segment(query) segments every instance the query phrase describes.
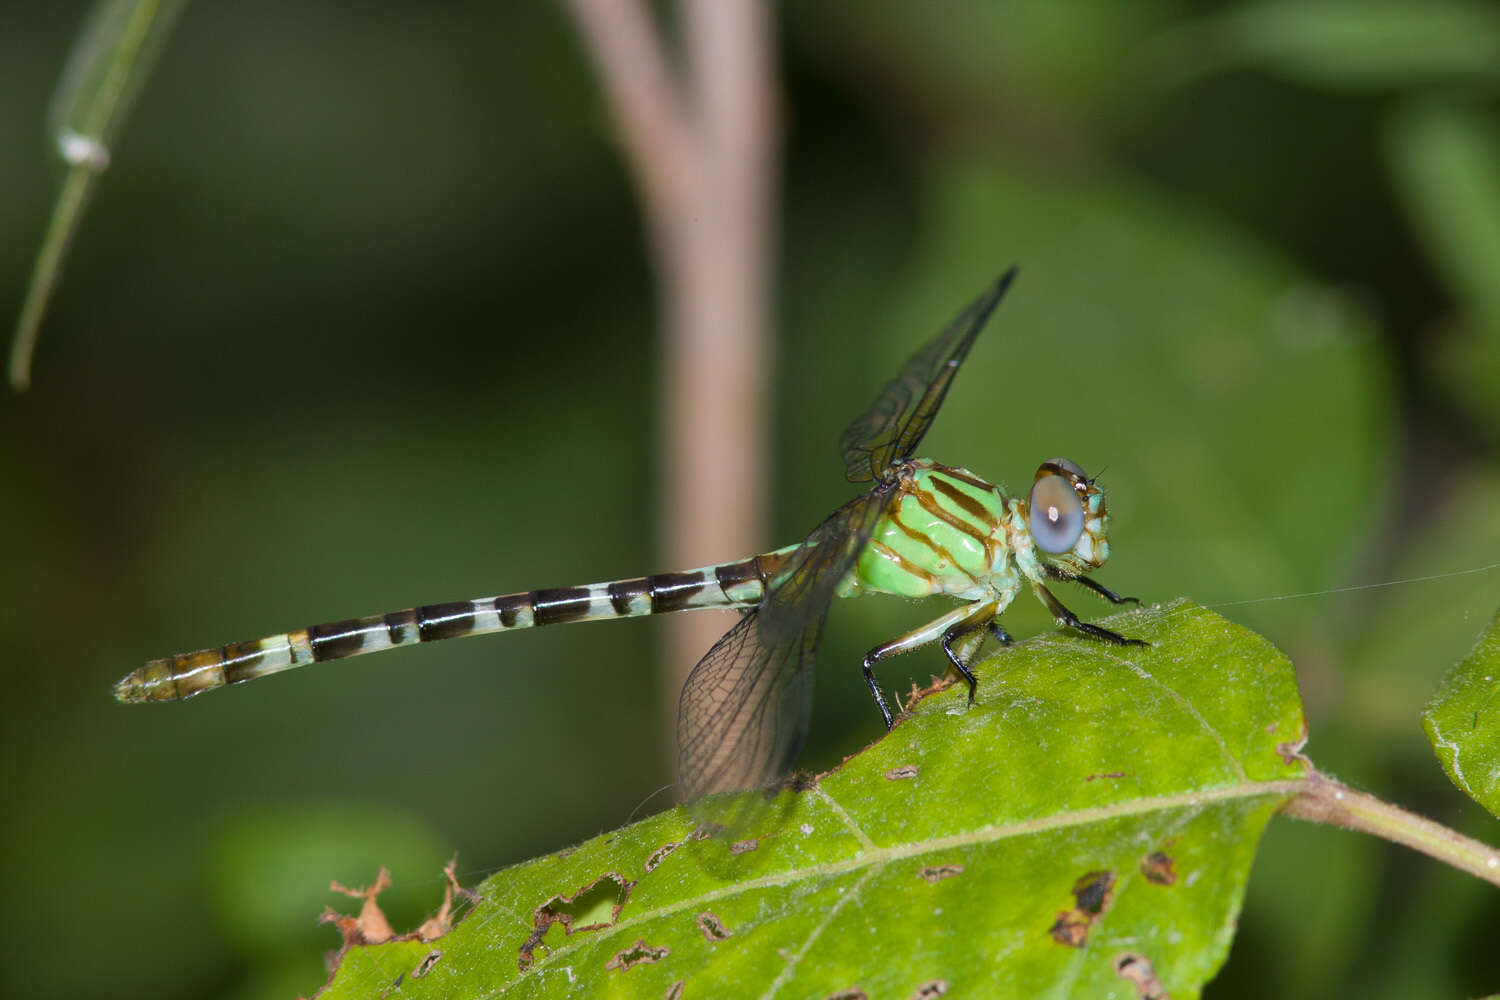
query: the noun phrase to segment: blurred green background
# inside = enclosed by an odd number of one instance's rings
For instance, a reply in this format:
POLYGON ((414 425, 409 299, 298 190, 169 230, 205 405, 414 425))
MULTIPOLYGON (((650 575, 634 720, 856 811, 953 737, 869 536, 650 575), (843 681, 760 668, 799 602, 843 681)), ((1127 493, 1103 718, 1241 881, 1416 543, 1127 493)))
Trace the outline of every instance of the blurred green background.
MULTIPOLYGON (((382 902, 400 927, 438 905, 441 864, 457 849, 464 879, 620 825, 666 782, 651 621, 589 625, 435 646, 303 671, 184 705, 123 709, 109 699, 109 684, 149 657, 394 607, 670 569, 653 561, 656 317, 639 213, 590 69, 560 8, 526 3, 217 3, 189 6, 115 152, 46 324, 31 392, 0 397, 0 673, 4 962, 9 996, 263 997, 313 992, 336 932, 315 923, 329 878, 365 885, 385 863, 396 880, 382 902)), ((1298 663, 1317 763, 1345 780, 1495 843, 1500 825, 1450 787, 1424 742, 1418 712, 1500 603, 1500 570, 1313 598, 1259 599, 1468 569, 1500 562, 1500 12, 1490 4, 1093 2, 845 2, 784 5, 779 31, 785 169, 779 266, 773 546, 796 539, 848 496, 834 440, 906 354, 1013 261, 1023 273, 957 382, 923 453, 1023 488, 1039 461, 1060 453, 1105 474, 1114 519, 1108 585, 1153 601, 1192 596, 1266 633, 1298 663)), ((1436 863, 1355 835, 1279 821, 1265 839, 1232 955, 1208 997, 1451 997, 1500 990, 1500 896, 1436 863)), ((42 116, 85 4, 0 7, 0 316, 14 317, 55 190, 42 116)), ((932 613, 888 599, 836 607, 825 641, 809 767, 827 766, 879 735, 878 719, 854 668, 863 650, 932 613)), ((942 670, 940 655, 923 652, 881 669, 892 691, 942 670)), ((1006 619, 1019 635, 1049 626, 1025 598, 1006 619)), ((1086 594, 1068 595, 1081 614, 1104 613, 1086 594)))

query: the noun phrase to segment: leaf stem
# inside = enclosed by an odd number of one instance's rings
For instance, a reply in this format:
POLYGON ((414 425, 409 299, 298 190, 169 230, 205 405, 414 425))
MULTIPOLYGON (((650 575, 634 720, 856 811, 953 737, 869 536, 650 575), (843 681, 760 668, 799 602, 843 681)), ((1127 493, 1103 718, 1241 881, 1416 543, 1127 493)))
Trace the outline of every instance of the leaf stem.
POLYGON ((1356 791, 1314 770, 1282 808, 1281 813, 1298 818, 1371 834, 1404 845, 1500 887, 1500 850, 1365 793, 1356 791))
POLYGON ((49 222, 41 249, 36 260, 16 330, 9 363, 8 377, 13 390, 22 391, 29 387, 32 358, 43 314, 61 271, 62 262, 80 220, 89 194, 98 176, 97 169, 81 164, 70 168, 49 222))

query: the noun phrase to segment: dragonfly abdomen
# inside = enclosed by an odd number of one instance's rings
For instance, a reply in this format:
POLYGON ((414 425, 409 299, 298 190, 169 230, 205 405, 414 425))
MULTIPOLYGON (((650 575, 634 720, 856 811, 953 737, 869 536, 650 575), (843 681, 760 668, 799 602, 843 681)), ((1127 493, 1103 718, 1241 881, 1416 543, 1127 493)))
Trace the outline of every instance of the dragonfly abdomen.
POLYGON ((308 664, 427 642, 567 622, 633 617, 700 608, 750 607, 760 603, 768 577, 785 559, 785 550, 744 560, 688 571, 572 587, 540 590, 421 607, 313 626, 288 633, 152 660, 114 685, 116 700, 127 703, 180 700, 207 691, 308 664))

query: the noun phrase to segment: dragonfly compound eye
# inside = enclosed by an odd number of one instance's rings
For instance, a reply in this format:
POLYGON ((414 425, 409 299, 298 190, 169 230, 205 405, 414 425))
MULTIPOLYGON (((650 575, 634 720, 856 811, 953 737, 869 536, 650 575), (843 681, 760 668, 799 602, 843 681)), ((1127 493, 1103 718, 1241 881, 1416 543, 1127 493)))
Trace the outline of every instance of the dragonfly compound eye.
POLYGON ((1084 529, 1084 512, 1082 502, 1072 482, 1060 475, 1046 475, 1036 479, 1030 494, 1029 524, 1034 543, 1045 553, 1056 555, 1069 551, 1077 542, 1084 529))

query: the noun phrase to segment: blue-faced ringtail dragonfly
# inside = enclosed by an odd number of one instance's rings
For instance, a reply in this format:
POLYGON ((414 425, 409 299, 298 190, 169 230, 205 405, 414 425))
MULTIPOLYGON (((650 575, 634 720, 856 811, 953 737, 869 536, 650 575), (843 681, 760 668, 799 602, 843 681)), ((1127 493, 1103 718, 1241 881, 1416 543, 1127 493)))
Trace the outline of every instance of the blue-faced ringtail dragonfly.
POLYGON ((868 409, 845 429, 839 441, 848 481, 873 484, 814 528, 801 542, 742 560, 680 572, 417 607, 153 660, 117 683, 114 696, 125 704, 176 700, 299 666, 425 642, 560 623, 641 616, 701 608, 735 608, 743 616, 697 663, 680 695, 677 735, 680 778, 686 799, 768 785, 793 768, 810 721, 814 657, 833 598, 878 593, 914 598, 945 594, 961 603, 926 625, 877 646, 863 658, 863 677, 888 729, 894 718, 872 668, 884 658, 937 642, 967 686, 970 704, 978 688, 967 655, 989 635, 1006 645, 1012 640, 997 619, 1023 588, 1028 586, 1060 624, 1119 646, 1144 644, 1081 620, 1053 595, 1048 583, 1074 581, 1115 604, 1130 602, 1084 574, 1106 562, 1108 521, 1104 491, 1077 464, 1060 457, 1041 463, 1027 497, 1016 497, 967 470, 913 457, 967 353, 1016 275, 1012 267, 909 360, 868 409))

